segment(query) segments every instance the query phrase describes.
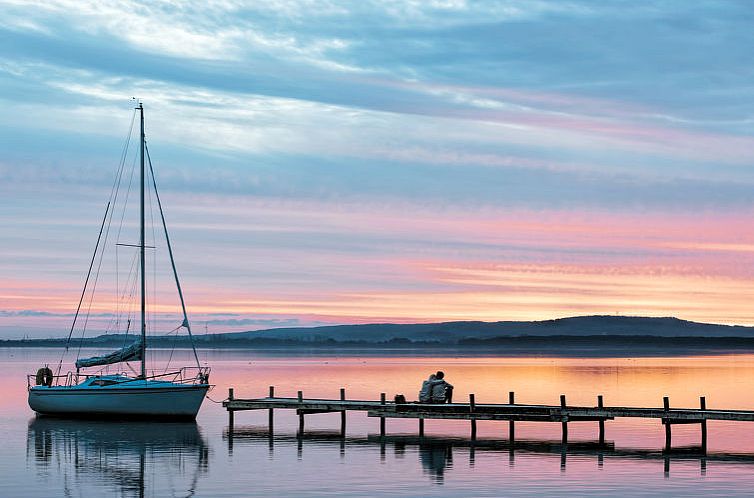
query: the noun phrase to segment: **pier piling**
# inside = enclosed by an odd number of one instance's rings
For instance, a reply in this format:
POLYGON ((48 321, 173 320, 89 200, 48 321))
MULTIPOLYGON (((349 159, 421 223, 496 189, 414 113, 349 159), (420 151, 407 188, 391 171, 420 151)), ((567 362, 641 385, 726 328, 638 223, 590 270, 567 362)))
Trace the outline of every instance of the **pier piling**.
MULTIPOLYGON (((340 416, 341 414, 341 424, 340 433, 342 438, 345 438, 346 434, 346 410, 342 410, 340 416)), ((340 388, 340 400, 345 401, 346 399, 345 388, 340 388)))
MULTIPOLYGON (((509 424, 509 442, 512 444, 515 440, 515 421, 510 419, 509 424)), ((509 405, 515 405, 515 393, 511 390, 509 393, 509 405)))
MULTIPOLYGON (((599 442, 600 446, 604 446, 605 442, 605 421, 601 418, 598 423, 599 425, 599 442)), ((603 395, 598 395, 597 404, 598 408, 604 408, 603 399, 603 395)))
POLYGON ((562 394, 560 396, 561 418, 562 422, 561 421, 562 429, 562 443, 565 444, 567 443, 568 435, 568 425, 567 421, 568 419, 567 414, 564 413, 566 409, 566 396, 562 394))
MULTIPOLYGON (((706 453, 707 447, 707 422, 704 418, 701 423, 701 447, 703 452, 706 453)), ((700 400, 700 411, 706 411, 706 397, 701 395, 700 400)))
POLYGON ((305 417, 303 408, 303 393, 300 389, 297 393, 297 397, 299 405, 302 406, 298 409, 299 415, 299 426, 298 433, 299 437, 303 437, 305 426, 305 417))
MULTIPOLYGON (((229 422, 229 430, 232 434, 234 423, 234 410, 230 408, 228 408, 229 422)), ((230 387, 232 388, 229 388, 228 401, 232 402, 234 399, 234 388, 230 387)))
MULTIPOLYGON (((380 417, 380 436, 383 437, 385 436, 386 428, 385 421, 385 417, 380 417)), ((386 405, 386 395, 384 392, 380 394, 380 405, 386 405)))
POLYGON ((471 417, 470 421, 471 429, 471 439, 474 440, 476 439, 477 427, 477 422, 473 415, 475 411, 475 394, 471 393, 469 395, 469 412, 471 417))
POLYGON ((671 441, 672 437, 671 430, 671 422, 669 416, 669 397, 665 396, 663 399, 663 409, 665 416, 663 419, 663 423, 665 426, 665 451, 668 452, 671 450, 671 441))
MULTIPOLYGON (((274 432, 274 409, 269 407, 268 412, 268 431, 271 436, 274 432)), ((274 398, 274 386, 269 386, 269 398, 274 398)))

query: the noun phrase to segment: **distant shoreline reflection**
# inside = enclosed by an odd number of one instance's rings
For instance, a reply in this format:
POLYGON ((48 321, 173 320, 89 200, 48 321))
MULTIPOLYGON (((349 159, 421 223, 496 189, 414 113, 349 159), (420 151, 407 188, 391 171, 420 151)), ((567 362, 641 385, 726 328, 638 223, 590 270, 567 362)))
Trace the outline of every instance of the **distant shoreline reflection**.
POLYGON ((69 491, 93 486, 93 490, 103 490, 119 496, 139 497, 164 495, 163 490, 171 495, 194 496, 199 477, 208 473, 209 447, 195 422, 141 422, 82 420, 45 417, 35 417, 28 423, 27 438, 27 462, 34 462, 39 477, 59 479, 69 491))

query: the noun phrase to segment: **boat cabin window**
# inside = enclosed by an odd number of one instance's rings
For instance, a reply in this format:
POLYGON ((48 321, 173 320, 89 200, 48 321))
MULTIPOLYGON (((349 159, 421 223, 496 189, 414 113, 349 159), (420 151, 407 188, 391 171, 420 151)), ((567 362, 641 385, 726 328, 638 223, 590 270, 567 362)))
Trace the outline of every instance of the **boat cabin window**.
POLYGON ((92 380, 91 385, 98 386, 105 386, 117 384, 117 382, 113 380, 103 379, 97 379, 93 381, 92 380))

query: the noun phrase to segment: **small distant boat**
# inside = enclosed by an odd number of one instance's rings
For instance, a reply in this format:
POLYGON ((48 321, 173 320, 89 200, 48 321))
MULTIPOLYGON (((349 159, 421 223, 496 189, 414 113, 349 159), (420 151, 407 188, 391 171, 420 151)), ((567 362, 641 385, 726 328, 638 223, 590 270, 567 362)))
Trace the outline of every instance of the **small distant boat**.
MULTIPOLYGON (((188 332, 196 365, 147 376, 147 336, 145 258, 145 186, 146 182, 144 116, 143 104, 137 106, 140 122, 139 158, 140 162, 140 244, 118 244, 138 248, 139 266, 141 331, 137 339, 129 345, 106 355, 76 359, 76 371, 61 375, 62 358, 55 373, 46 365, 27 377, 28 402, 31 409, 41 415, 68 416, 142 418, 161 418, 194 419, 210 387, 209 380, 210 369, 200 365, 193 339, 160 200, 156 190, 156 183, 148 150, 146 154, 170 260, 184 319, 177 329, 185 328, 188 332), (123 363, 132 373, 110 373, 109 369, 91 373, 82 373, 82 369, 123 363), (139 374, 128 362, 140 362, 139 374)), ((81 309, 98 252, 105 223, 115 207, 108 204, 79 304, 68 339, 69 343, 81 309)))

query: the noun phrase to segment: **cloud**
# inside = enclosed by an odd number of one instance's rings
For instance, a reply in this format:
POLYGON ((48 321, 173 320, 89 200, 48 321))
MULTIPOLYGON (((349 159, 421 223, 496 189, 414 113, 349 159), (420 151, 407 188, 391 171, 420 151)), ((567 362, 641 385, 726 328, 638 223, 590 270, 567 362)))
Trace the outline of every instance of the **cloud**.
POLYGON ((54 314, 46 311, 34 310, 18 310, 16 311, 0 310, 0 317, 37 317, 62 316, 59 314, 54 314))
POLYGON ((232 319, 219 320, 215 319, 205 321, 205 323, 213 325, 221 325, 234 326, 234 327, 251 325, 256 326, 271 327, 287 327, 300 326, 302 322, 298 318, 280 319, 264 319, 242 318, 236 318, 232 319))

